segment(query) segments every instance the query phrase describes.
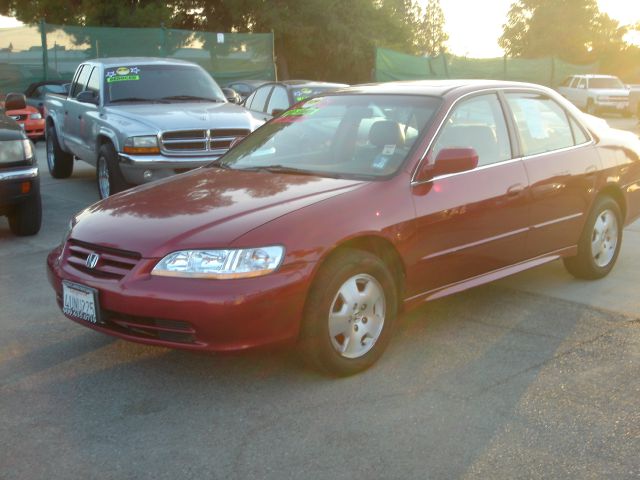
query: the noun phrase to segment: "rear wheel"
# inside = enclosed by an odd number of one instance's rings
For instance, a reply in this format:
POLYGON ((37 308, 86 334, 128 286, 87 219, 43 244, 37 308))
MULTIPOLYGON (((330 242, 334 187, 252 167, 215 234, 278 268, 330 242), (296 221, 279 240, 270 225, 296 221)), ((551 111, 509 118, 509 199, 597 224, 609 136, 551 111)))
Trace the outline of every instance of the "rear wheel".
POLYGON ((15 235, 22 236, 28 236, 37 234, 41 227, 41 219, 42 215, 41 208, 41 199, 38 188, 37 194, 34 194, 25 201, 18 205, 8 217, 10 229, 15 235))
POLYGON ((389 342, 397 309, 397 296, 393 277, 382 261, 378 257, 359 250, 345 249, 336 254, 321 267, 308 298, 302 332, 301 345, 304 356, 322 370, 335 375, 343 376, 355 374, 371 366, 382 354, 389 342))
POLYGON ((47 163, 49 172, 53 178, 67 178, 72 174, 73 168, 73 156, 69 153, 65 152, 60 146, 54 126, 51 124, 47 126, 46 143, 47 163))
POLYGON ((96 168, 97 184, 100 198, 103 199, 127 189, 129 186, 125 181, 118 163, 118 157, 114 147, 109 143, 105 143, 100 148, 96 168))
POLYGON ((604 196, 597 199, 590 214, 578 244, 578 255, 564 259, 564 265, 569 272, 577 278, 588 279, 598 279, 607 275, 614 266, 618 256, 622 239, 622 217, 619 205, 612 198, 604 196))

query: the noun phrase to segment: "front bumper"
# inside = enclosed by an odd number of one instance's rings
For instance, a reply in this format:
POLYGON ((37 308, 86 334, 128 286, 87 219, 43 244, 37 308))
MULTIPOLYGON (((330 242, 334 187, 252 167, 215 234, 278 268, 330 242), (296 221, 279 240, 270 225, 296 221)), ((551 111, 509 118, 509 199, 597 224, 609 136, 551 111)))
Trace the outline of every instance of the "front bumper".
POLYGON ((0 212, 5 210, 26 200, 39 192, 39 179, 37 167, 18 167, 5 170, 0 170, 0 212))
POLYGON ((200 167, 220 158, 220 155, 201 156, 193 157, 168 157, 161 155, 132 155, 120 153, 120 167, 126 182, 135 185, 146 183, 157 180, 200 167))
POLYGON ((628 100, 626 101, 615 101, 597 100, 594 102, 598 110, 602 111, 619 112, 629 112, 629 104, 628 100))
POLYGON ((135 342, 174 348, 223 352, 241 351, 276 344, 295 342, 297 338, 305 301, 311 269, 310 264, 302 264, 296 268, 285 269, 266 276, 247 279, 223 280, 190 279, 152 276, 148 274, 159 259, 142 259, 122 280, 100 279, 76 269, 62 258, 59 246, 49 254, 47 260, 48 278, 56 293, 58 304, 62 305, 62 279, 97 289, 101 324, 93 324, 73 317, 69 318, 83 325, 101 332, 135 342))

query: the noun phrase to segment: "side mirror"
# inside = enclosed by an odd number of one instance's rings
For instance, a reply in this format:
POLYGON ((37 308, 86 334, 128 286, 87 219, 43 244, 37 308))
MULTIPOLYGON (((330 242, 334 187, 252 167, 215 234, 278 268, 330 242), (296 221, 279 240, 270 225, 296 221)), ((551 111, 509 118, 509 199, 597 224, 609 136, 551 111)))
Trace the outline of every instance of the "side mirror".
POLYGON ((93 91, 85 90, 78 94, 76 98, 77 102, 92 104, 97 106, 99 102, 98 97, 93 91))
POLYGON ((417 181, 425 181, 433 178, 439 176, 457 173, 472 170, 477 167, 479 157, 477 151, 473 148, 467 147, 443 148, 439 153, 434 163, 423 166, 417 177, 417 181))
POLYGON ((285 110, 286 109, 282 109, 274 108, 271 112, 270 114, 274 117, 278 116, 284 112, 285 110))
POLYGON ((16 110, 20 110, 26 108, 26 98, 24 94, 20 93, 8 93, 5 98, 5 107, 4 107, 6 111, 16 110))

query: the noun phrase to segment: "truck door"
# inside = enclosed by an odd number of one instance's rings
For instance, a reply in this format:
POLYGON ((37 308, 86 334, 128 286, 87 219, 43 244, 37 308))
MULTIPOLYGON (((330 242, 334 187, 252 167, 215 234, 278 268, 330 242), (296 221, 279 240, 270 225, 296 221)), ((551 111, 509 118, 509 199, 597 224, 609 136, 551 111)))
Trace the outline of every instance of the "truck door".
POLYGON ((68 149, 75 155, 82 158, 82 154, 80 134, 80 118, 83 112, 87 109, 87 105, 77 101, 78 94, 85 90, 90 75, 93 69, 93 65, 83 65, 77 77, 76 81, 72 84, 69 96, 64 104, 64 111, 62 112, 64 116, 64 131, 65 143, 68 149))

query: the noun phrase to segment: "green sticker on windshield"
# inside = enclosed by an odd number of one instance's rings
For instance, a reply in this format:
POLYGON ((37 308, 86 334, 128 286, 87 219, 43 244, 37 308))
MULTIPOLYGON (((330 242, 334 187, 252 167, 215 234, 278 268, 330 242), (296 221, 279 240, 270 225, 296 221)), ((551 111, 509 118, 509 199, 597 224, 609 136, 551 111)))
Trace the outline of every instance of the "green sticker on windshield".
POLYGON ((117 69, 108 71, 106 73, 106 82, 111 83, 123 81, 133 81, 140 80, 140 75, 139 77, 140 69, 137 67, 118 67, 117 69))

